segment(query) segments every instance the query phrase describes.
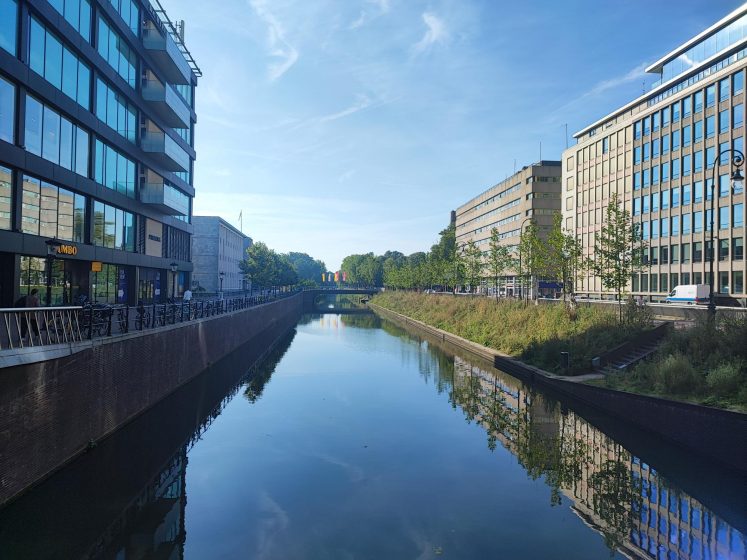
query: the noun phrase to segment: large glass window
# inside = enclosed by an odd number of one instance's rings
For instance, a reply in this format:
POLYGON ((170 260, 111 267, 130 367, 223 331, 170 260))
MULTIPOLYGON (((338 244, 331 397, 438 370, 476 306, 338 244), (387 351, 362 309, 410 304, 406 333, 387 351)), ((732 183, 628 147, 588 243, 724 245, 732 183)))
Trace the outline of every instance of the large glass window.
POLYGON ((703 215, 702 211, 697 211, 693 213, 693 233, 699 233, 703 231, 703 215))
POLYGON ((682 117, 685 118, 691 115, 692 111, 692 99, 689 95, 682 100, 682 117))
POLYGON ((706 107, 711 107, 715 102, 715 83, 705 88, 706 107))
POLYGON ((737 104, 732 108, 733 116, 732 125, 734 129, 742 126, 744 118, 744 104, 737 104))
POLYGON ((729 229, 729 216, 730 212, 728 207, 719 207, 719 229, 729 229))
POLYGON ((18 10, 17 0, 0 0, 0 47, 15 56, 16 55, 18 10))
POLYGON ((703 107, 703 92, 701 91, 697 91, 694 95, 694 112, 696 113, 702 111, 703 107))
POLYGON ((702 181, 698 181, 694 183, 694 200, 692 200, 696 203, 702 202, 703 198, 703 183, 702 181))
POLYGON ((62 240, 82 242, 84 238, 85 224, 85 197, 81 195, 27 175, 23 176, 22 209, 22 232, 47 237, 55 237, 62 240))
POLYGON ((742 92, 744 88, 744 71, 739 71, 732 76, 732 87, 733 95, 736 95, 742 92))
POLYGON ((52 33, 47 30, 36 18, 32 17, 30 35, 30 52, 29 63, 32 70, 43 77, 58 89, 87 109, 90 104, 90 69, 52 33))
POLYGON ((75 28, 86 41, 90 41, 91 21, 91 8, 89 0, 49 0, 49 2, 64 18, 71 25, 75 28))
POLYGON ((742 237, 732 238, 732 260, 744 260, 744 243, 742 237))
POLYGON ((680 161, 678 158, 676 159, 671 160, 671 175, 672 179, 676 179, 679 178, 680 174, 680 161))
POLYGON ((680 130, 676 130, 671 133, 671 141, 672 151, 676 151, 679 150, 680 144, 680 136, 681 132, 680 130))
POLYGON ((0 139, 6 142, 13 143, 15 139, 15 94, 16 88, 12 83, 0 77, 0 139))
POLYGON ((57 113, 49 107, 43 105, 27 94, 26 101, 25 142, 27 151, 84 176, 88 176, 88 163, 89 137, 88 133, 57 113))
POLYGON ((0 229, 5 230, 10 230, 12 227, 12 173, 10 169, 0 166, 0 229))
POLYGON ((719 112, 719 133, 727 133, 730 126, 729 113, 728 108, 719 112))
POLYGON ((672 110, 672 123, 677 123, 680 119, 680 102, 676 102, 671 106, 672 110))
POLYGON ((133 214, 99 201, 94 201, 93 217, 94 221, 94 228, 93 241, 95 245, 127 251, 135 251, 135 222, 133 214))
POLYGON ((688 125, 682 128, 682 147, 686 147, 690 145, 692 140, 692 134, 691 127, 692 126, 688 125))
POLYGON ((733 208, 733 212, 732 227, 736 228, 744 226, 744 206, 743 202, 738 204, 734 204, 733 208))
POLYGON ((719 81, 719 100, 724 101, 730 97, 730 80, 728 77, 723 79, 719 81))
POLYGON ((95 147, 94 179, 100 184, 106 187, 121 193, 131 198, 135 198, 135 194, 136 172, 135 163, 131 160, 100 140, 96 138, 95 147))
POLYGON ((116 31, 112 28, 100 14, 98 20, 97 48, 99 53, 120 76, 133 88, 135 88, 137 76, 137 58, 134 52, 116 31))
POLYGON ((680 216, 676 215, 671 217, 671 235, 674 236, 678 236, 680 232, 680 216))
POLYGON ((97 78, 96 87, 97 85, 96 106, 95 111, 98 118, 131 142, 135 142, 137 130, 137 115, 136 108, 128 102, 126 97, 120 94, 113 89, 105 82, 101 78, 97 78))
POLYGON ((691 156, 692 155, 688 154, 683 156, 682 161, 682 176, 685 177, 689 176, 691 173, 691 156))
POLYGON ((691 202, 691 185, 687 184, 682 186, 682 205, 685 206, 690 204, 691 202))
POLYGON ((132 32, 136 35, 138 35, 139 27, 139 9, 137 4, 131 0, 109 0, 112 5, 113 5, 132 32))

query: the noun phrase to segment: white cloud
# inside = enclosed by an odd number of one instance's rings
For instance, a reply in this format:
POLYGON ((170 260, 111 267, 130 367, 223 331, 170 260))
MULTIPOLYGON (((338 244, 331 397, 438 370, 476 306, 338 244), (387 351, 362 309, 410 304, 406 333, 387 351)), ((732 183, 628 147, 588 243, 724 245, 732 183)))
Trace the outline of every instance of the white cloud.
POLYGON ((338 112, 316 118, 315 121, 319 123, 324 123, 340 119, 372 106, 372 102, 365 94, 359 94, 357 97, 357 101, 352 105, 338 112))
POLYGON ((355 29, 360 27, 368 22, 389 12, 390 10, 390 4, 389 0, 366 0, 366 3, 374 5, 375 9, 375 13, 372 13, 367 9, 362 10, 359 17, 354 22, 350 24, 349 29, 355 29))
POLYGON ((413 46, 413 50, 416 55, 424 52, 434 44, 445 41, 448 37, 448 33, 445 25, 442 19, 430 12, 423 12, 422 18, 427 28, 421 40, 413 46))
POLYGON ((270 81, 274 81, 281 77, 286 72, 295 64, 299 57, 299 53, 297 49, 285 39, 285 32, 281 24, 269 9, 266 0, 249 0, 250 5, 260 19, 264 21, 268 29, 268 53, 270 57, 277 58, 278 61, 269 65, 268 72, 270 81))
POLYGON ((640 80, 646 76, 645 69, 648 65, 647 63, 642 63, 623 75, 602 81, 598 83, 588 91, 581 96, 583 97, 596 96, 606 91, 636 80, 640 80))

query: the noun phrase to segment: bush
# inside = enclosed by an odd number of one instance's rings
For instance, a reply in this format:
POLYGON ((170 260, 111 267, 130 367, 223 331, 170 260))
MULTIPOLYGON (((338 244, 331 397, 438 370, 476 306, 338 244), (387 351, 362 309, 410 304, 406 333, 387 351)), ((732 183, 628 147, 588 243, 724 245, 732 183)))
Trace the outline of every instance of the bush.
POLYGON ((706 379, 707 384, 712 393, 720 397, 737 397, 741 389, 745 382, 745 376, 739 363, 735 362, 728 362, 720 365, 707 374, 706 379))
POLYGON ((702 386, 703 382, 702 375, 698 374, 687 357, 681 354, 674 354, 667 356, 662 360, 654 364, 652 373, 655 387, 658 391, 672 394, 685 395, 694 393, 702 386))

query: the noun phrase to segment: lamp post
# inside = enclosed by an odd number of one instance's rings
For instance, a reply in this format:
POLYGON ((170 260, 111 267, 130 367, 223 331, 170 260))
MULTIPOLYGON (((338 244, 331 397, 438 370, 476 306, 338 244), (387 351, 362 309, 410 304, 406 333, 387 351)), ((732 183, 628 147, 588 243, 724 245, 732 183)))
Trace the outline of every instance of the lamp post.
POLYGON ((532 221, 532 216, 530 216, 521 221, 520 228, 519 253, 518 270, 520 278, 520 286, 521 284, 520 293, 521 298, 523 301, 524 291, 524 285, 522 271, 522 253, 521 240, 523 233, 524 224, 528 221, 532 221))
POLYGON ((171 264, 170 262, 170 267, 172 274, 172 300, 175 300, 176 296, 175 288, 176 282, 176 275, 178 267, 178 265, 176 262, 172 262, 171 264))
POLYGON ((735 168, 731 175, 731 188, 733 193, 740 189, 743 179, 740 169, 744 162, 745 158, 744 154, 738 149, 726 149, 718 154, 713 164, 711 188, 710 221, 710 248, 709 271, 709 302, 708 309, 710 318, 714 320, 716 312, 715 291, 714 263, 716 252, 714 241, 715 193, 715 188, 716 172, 722 155, 728 153, 732 153, 731 165, 735 168))
POLYGON ((224 270, 219 272, 220 290, 220 299, 224 298, 223 297, 223 282, 225 274, 224 270))
POLYGON ((63 244, 55 238, 46 240, 47 250, 47 273, 46 292, 45 303, 47 307, 51 306, 51 295, 52 273, 53 262, 57 253, 58 248, 63 244))

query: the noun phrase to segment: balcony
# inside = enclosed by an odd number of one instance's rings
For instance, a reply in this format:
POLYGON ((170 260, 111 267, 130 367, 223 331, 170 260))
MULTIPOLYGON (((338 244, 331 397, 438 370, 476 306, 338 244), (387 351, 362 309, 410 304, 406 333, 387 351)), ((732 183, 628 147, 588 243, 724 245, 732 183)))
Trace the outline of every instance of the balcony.
POLYGON ((187 61, 179 49, 172 37, 168 35, 164 36, 157 29, 150 27, 143 28, 143 42, 144 46, 150 53, 160 69, 165 75, 167 81, 171 83, 189 85, 192 71, 187 61))
POLYGON ((156 132, 150 131, 145 133, 141 141, 141 146, 144 151, 152 154, 157 162, 166 170, 176 172, 184 172, 189 171, 189 165, 190 159, 188 155, 173 139, 161 132, 156 132))
POLYGON ((173 128, 188 128, 190 123, 190 111, 180 97, 171 87, 163 85, 159 80, 149 79, 143 81, 142 94, 143 98, 151 107, 163 120, 165 124, 173 128))
POLYGON ((140 201, 150 205, 162 213, 170 215, 189 215, 189 197, 167 184, 161 183, 147 183, 141 186, 140 193, 140 201))

